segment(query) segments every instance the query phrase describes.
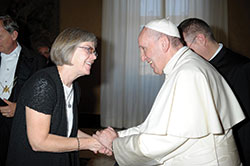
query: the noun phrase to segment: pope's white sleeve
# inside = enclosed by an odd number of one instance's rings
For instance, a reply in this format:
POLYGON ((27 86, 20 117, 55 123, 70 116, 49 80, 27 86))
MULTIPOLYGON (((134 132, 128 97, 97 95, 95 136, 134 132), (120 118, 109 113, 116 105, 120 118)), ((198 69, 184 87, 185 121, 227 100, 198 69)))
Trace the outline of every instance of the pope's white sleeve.
POLYGON ((164 163, 164 161, 170 159, 179 153, 183 152, 188 146, 185 146, 185 143, 189 140, 188 138, 184 138, 176 137, 168 135, 160 135, 144 134, 140 134, 138 135, 133 135, 125 137, 120 137, 114 140, 113 145, 114 155, 116 160, 120 166, 126 166, 139 165, 137 166, 146 165, 158 165, 164 163), (183 146, 184 148, 181 147, 183 146))
POLYGON ((123 137, 131 135, 139 134, 140 132, 139 133, 140 129, 140 126, 135 126, 137 127, 134 127, 124 130, 118 132, 119 137, 123 137))

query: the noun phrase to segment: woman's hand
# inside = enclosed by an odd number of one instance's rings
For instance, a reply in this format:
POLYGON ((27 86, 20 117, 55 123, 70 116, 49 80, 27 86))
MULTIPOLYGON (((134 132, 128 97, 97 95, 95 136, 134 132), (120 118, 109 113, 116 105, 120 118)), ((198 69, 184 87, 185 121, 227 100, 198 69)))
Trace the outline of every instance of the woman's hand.
POLYGON ((94 152, 95 154, 99 152, 97 151, 104 151, 102 150, 106 148, 99 142, 99 141, 92 137, 88 138, 83 138, 78 139, 80 140, 80 149, 83 150, 87 148, 88 149, 94 152), (83 146, 82 142, 86 142, 85 146, 84 144, 83 146), (88 141, 86 141, 86 139, 90 140, 88 141))

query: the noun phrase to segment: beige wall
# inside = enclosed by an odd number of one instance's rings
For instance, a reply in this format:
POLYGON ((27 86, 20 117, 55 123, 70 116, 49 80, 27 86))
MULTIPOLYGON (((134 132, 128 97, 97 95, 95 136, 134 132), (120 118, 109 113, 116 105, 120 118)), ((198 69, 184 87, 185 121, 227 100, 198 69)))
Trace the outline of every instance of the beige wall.
POLYGON ((242 54, 243 55, 250 57, 250 1, 248 0, 228 0, 228 9, 229 33, 229 47, 234 51, 242 54))
MULTIPOLYGON (((97 50, 100 55, 100 48, 101 28, 102 6, 102 0, 60 0, 60 31, 68 27, 79 27, 85 30, 93 33, 97 36, 98 40, 98 46, 97 50)), ((99 114, 100 112, 100 56, 99 56, 92 67, 90 76, 85 76, 78 79, 81 87, 81 101, 79 111, 84 113, 88 113, 99 114)))
POLYGON ((72 1, 66 0, 60 0, 60 29, 62 30, 68 27, 70 27, 75 26, 80 27, 97 35, 98 38, 102 37, 101 36, 101 27, 102 7, 102 0, 70 0, 72 1))
MULTIPOLYGON (((100 48, 102 13, 102 0, 60 0, 60 31, 68 27, 72 27, 76 26, 86 30, 95 33, 99 40, 98 52, 101 52, 100 48)), ((228 0, 229 18, 229 37, 228 35, 229 43, 229 47, 233 50, 246 56, 250 57, 250 1, 248 0, 228 0)), ((89 113, 99 114, 100 112, 100 55, 92 68, 92 72, 90 76, 81 77, 79 80, 82 90, 81 95, 82 93, 80 108, 80 112, 89 113)))

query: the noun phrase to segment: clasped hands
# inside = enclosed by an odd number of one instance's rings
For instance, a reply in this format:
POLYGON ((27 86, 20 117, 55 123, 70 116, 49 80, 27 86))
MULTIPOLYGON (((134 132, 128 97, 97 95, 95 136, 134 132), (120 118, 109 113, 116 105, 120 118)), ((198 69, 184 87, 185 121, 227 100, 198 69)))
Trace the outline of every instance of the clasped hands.
POLYGON ((99 142, 102 146, 98 151, 99 153, 104 154, 110 156, 113 154, 112 145, 113 140, 117 138, 118 136, 117 132, 113 129, 113 128, 109 127, 103 130, 99 131, 98 131, 94 134, 93 135, 94 138, 99 141, 99 142))

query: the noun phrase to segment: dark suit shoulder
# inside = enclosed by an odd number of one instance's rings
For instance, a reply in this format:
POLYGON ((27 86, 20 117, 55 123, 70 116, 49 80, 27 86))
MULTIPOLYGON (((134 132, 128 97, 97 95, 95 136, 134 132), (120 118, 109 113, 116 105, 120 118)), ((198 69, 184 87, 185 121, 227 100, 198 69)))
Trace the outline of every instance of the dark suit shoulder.
POLYGON ((250 63, 250 59, 247 57, 239 54, 225 47, 223 47, 219 52, 210 62, 217 70, 221 72, 222 76, 226 72, 234 70, 237 70, 241 68, 245 65, 247 65, 250 63))
POLYGON ((19 59, 20 63, 22 63, 26 65, 30 70, 30 72, 31 70, 33 74, 34 73, 39 70, 43 68, 43 66, 39 64, 41 64, 41 59, 39 55, 40 54, 38 54, 34 51, 32 49, 28 49, 28 48, 24 46, 23 45, 21 50, 19 59))
POLYGON ((222 54, 222 55, 226 56, 224 58, 231 61, 231 63, 236 64, 245 64, 250 62, 250 59, 247 57, 233 51, 225 47, 223 47, 221 51, 220 51, 218 55, 222 54))
POLYGON ((231 50, 225 47, 223 47, 216 56, 215 58, 210 61, 210 62, 220 73, 228 82, 231 86, 233 85, 237 85, 238 87, 237 81, 238 83, 239 79, 246 77, 249 74, 246 74, 247 72, 249 73, 250 63, 250 59, 247 57, 246 57, 234 52, 231 50))
POLYGON ((36 58, 36 54, 33 50, 26 48, 28 47, 22 46, 21 45, 22 48, 20 53, 20 57, 21 56, 28 59, 35 59, 36 58))

